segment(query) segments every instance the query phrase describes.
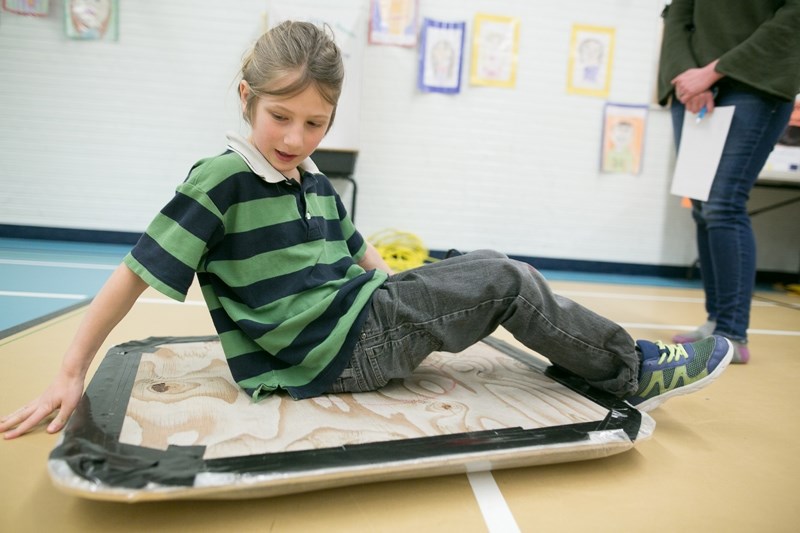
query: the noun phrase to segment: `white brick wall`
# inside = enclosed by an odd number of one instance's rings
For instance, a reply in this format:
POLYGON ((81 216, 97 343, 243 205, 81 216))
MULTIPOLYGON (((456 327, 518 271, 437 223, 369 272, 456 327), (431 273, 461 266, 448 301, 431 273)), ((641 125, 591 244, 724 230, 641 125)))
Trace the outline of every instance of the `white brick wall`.
MULTIPOLYGON (((660 0, 564 0, 555 3, 514 0, 420 0, 421 15, 442 20, 467 20, 469 41, 476 12, 520 17, 521 31, 517 84, 514 89, 473 87, 468 83, 469 44, 461 95, 422 94, 416 90, 417 50, 367 45, 363 52, 359 130, 360 150, 355 177, 358 183, 358 224, 365 236, 388 227, 414 232, 432 249, 492 247, 516 255, 663 265, 683 265, 694 261, 693 226, 688 212, 667 192, 674 158, 669 114, 654 107, 649 113, 643 170, 640 176, 607 175, 597 172, 604 99, 566 94, 567 60, 571 27, 576 23, 616 27, 616 43, 609 102, 645 104, 651 100, 659 26, 660 0)), ((278 1, 244 0, 209 2, 121 1, 120 40, 116 43, 70 41, 62 35, 62 1, 51 1, 51 15, 43 20, 0 12, 0 223, 141 232, 197 159, 220 152, 226 129, 242 129, 234 91, 241 54, 263 27, 263 13, 278 1)), ((800 238, 795 229, 799 205, 757 219, 760 269, 797 271, 800 238)), ((759 203, 780 193, 757 192, 759 203)), ((349 0, 365 10, 369 0, 349 0)))

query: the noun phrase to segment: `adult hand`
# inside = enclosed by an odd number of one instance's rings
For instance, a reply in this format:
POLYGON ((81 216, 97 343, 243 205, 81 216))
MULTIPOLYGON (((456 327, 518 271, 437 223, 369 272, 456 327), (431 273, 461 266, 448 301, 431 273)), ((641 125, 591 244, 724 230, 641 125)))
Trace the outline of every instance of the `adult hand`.
POLYGON ((671 82, 675 88, 675 96, 685 105, 692 99, 701 93, 710 89, 713 84, 723 77, 720 73, 716 72, 715 67, 718 60, 700 68, 692 68, 685 71, 676 77, 671 82))
POLYGON ((5 417, 0 420, 0 433, 4 433, 4 438, 11 439, 18 437, 28 432, 52 414, 57 411, 55 418, 47 426, 47 433, 56 433, 62 429, 75 409, 83 392, 84 381, 82 377, 70 377, 59 375, 43 394, 30 403, 5 417))
POLYGON ((685 104, 686 109, 692 113, 698 114, 702 108, 705 107, 708 114, 712 113, 714 109, 714 96, 711 90, 706 90, 688 100, 685 104))

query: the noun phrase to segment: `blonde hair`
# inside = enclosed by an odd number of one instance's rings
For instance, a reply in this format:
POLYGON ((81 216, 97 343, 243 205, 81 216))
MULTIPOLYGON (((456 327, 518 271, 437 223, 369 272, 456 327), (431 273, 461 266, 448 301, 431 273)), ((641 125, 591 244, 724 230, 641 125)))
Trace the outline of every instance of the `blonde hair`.
POLYGON ((324 100, 333 105, 333 110, 328 128, 332 125, 341 91, 344 77, 344 70, 341 51, 335 43, 329 27, 320 28, 308 22, 285 21, 262 35, 244 57, 240 75, 250 88, 243 114, 246 121, 251 124, 255 111, 255 104, 259 96, 294 96, 313 84, 324 100))

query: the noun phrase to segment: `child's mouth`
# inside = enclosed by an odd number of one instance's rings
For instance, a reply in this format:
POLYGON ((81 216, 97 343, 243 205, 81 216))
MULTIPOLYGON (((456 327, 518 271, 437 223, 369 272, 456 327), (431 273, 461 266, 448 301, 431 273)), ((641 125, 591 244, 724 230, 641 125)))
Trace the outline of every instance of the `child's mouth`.
POLYGON ((286 153, 278 150, 275 150, 275 152, 278 157, 281 161, 288 162, 294 159, 296 156, 293 154, 286 153))

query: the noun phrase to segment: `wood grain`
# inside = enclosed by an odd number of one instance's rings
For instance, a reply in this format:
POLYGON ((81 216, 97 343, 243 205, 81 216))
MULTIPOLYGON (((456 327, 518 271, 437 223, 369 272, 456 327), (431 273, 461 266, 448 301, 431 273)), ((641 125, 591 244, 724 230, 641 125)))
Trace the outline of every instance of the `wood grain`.
POLYGON ((168 344, 142 356, 119 442, 165 450, 170 444, 206 446, 205 459, 321 448, 513 427, 528 429, 581 422, 602 420, 608 414, 605 409, 522 363, 481 342, 458 354, 433 353, 409 379, 391 383, 379 391, 370 393, 329 395, 297 402, 284 394, 275 394, 255 404, 233 381, 218 342, 168 344))

